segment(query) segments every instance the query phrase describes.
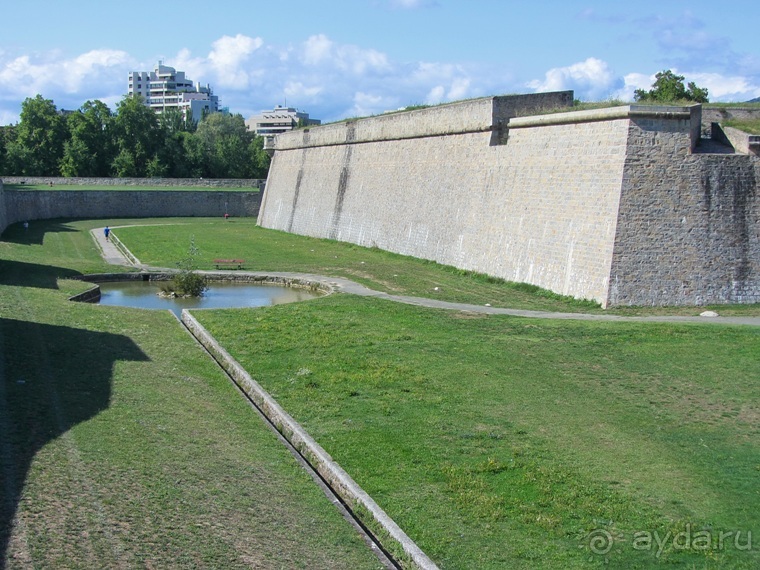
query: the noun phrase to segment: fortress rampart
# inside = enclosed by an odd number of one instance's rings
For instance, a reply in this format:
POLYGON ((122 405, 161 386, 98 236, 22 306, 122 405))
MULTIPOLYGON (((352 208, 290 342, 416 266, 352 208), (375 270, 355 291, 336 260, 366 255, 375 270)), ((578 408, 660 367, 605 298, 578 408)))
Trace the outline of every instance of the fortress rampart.
POLYGON ((259 217, 259 225, 304 235, 334 239, 380 248, 510 280, 531 283, 562 294, 597 300, 604 305, 694 304, 760 301, 760 197, 760 158, 746 154, 699 154, 701 108, 635 106, 538 114, 542 110, 570 107, 572 91, 551 94, 493 97, 300 130, 278 135, 259 217))
MULTIPOLYGON (((15 190, 3 189, 3 181, 0 179, 0 234, 9 225, 17 222, 59 218, 120 218, 222 216, 226 213, 236 217, 254 217, 258 215, 261 199, 261 192, 218 191, 212 186, 205 190, 182 191, 178 190, 119 190, 109 191, 87 190, 15 190)), ((27 178, 30 183, 39 183, 27 178)), ((152 183, 153 188, 159 184, 152 183)), ((140 184, 129 184, 136 187, 140 184)))

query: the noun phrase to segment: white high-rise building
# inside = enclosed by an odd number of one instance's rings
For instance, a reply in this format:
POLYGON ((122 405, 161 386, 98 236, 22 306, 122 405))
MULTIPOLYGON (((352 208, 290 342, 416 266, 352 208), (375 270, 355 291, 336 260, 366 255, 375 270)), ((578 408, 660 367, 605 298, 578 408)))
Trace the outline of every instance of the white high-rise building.
POLYGON ((219 100, 208 84, 204 87, 199 83, 195 84, 185 77, 185 73, 176 71, 173 67, 165 66, 160 61, 154 71, 148 72, 130 72, 128 80, 128 95, 141 95, 146 105, 158 113, 171 108, 176 108, 182 110, 187 118, 191 118, 198 123, 205 113, 219 112, 219 100))

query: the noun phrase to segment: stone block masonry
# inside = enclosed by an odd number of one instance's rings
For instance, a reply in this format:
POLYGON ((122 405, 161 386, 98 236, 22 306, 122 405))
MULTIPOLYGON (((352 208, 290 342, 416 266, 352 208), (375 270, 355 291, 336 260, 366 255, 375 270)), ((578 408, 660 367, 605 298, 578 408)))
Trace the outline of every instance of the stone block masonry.
POLYGON ((258 215, 261 199, 261 192, 236 192, 212 190, 175 191, 167 190, 116 190, 112 191, 82 190, 14 190, 4 189, 0 180, 0 234, 9 225, 17 222, 59 218, 69 218, 76 219, 164 217, 222 217, 226 213, 236 217, 254 217, 258 215))
POLYGON ((603 304, 697 304, 717 302, 748 302, 758 297, 757 157, 692 155, 699 138, 699 107, 657 107, 629 106, 589 111, 534 114, 543 109, 555 109, 572 102, 572 92, 534 96, 494 97, 279 134, 259 217, 259 225, 310 236, 330 238, 405 254, 514 281, 531 283, 559 293, 595 300, 603 304))

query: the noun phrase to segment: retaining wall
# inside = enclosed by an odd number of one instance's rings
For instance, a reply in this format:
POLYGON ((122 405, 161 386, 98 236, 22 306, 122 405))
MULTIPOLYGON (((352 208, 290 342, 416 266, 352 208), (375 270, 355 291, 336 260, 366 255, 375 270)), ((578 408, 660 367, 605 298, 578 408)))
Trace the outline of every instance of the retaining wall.
POLYGON ((188 187, 211 188, 263 188, 266 179, 214 179, 192 178, 129 178, 109 177, 105 178, 71 177, 54 177, 6 176, 2 179, 8 184, 49 185, 49 184, 79 186, 85 185, 98 186, 126 186, 149 187, 188 187))
POLYGON ((254 217, 258 215, 261 199, 261 192, 190 191, 130 190, 108 191, 69 190, 6 190, 0 190, 0 234, 9 225, 17 222, 57 218, 114 218, 222 216, 226 213, 235 217, 254 217))
POLYGON ((434 108, 279 134, 258 222, 264 227, 372 246, 514 281, 528 282, 562 294, 599 301, 602 305, 743 302, 757 297, 758 281, 756 158, 732 156, 719 170, 720 159, 692 154, 700 135, 699 107, 665 107, 631 106, 589 111, 517 117, 527 96, 509 103, 509 97, 487 98, 434 108), (745 230, 733 231, 732 222, 741 217, 745 230), (726 201, 733 200, 732 213, 726 211, 726 201), (725 280, 728 274, 735 276, 730 287, 725 280))

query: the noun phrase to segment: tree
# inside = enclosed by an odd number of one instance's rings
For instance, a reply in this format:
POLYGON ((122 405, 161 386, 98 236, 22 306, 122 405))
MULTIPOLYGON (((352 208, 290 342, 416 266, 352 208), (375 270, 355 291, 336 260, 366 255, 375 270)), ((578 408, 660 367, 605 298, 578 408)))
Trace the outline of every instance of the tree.
POLYGON ((14 127, 8 126, 0 126, 0 175, 5 174, 7 175, 10 174, 7 169, 8 167, 6 157, 6 152, 7 140, 10 130, 14 127))
POLYGON ((64 146, 67 136, 67 131, 63 117, 59 114, 52 100, 45 99, 39 94, 34 98, 27 98, 22 104, 19 124, 16 128, 16 139, 7 146, 7 160, 20 170, 19 174, 31 176, 57 176, 59 172, 59 162, 62 158, 64 146))
POLYGON ((87 102, 76 112, 68 116, 67 123, 70 138, 64 146, 64 151, 60 169, 63 176, 108 176, 114 156, 111 132, 113 115, 108 106, 97 100, 87 102))
POLYGON ((647 91, 641 89, 637 89, 634 94, 634 100, 644 102, 662 102, 664 103, 682 101, 691 101, 699 103, 704 103, 708 102, 708 90, 705 88, 698 88, 694 82, 689 82, 685 88, 684 83, 684 76, 676 75, 670 70, 665 70, 656 74, 656 78, 651 90, 647 91))
POLYGON ((154 162, 150 169, 155 176, 162 176, 183 178, 192 176, 186 151, 186 138, 191 137, 197 126, 195 122, 179 109, 166 109, 158 117, 163 143, 156 157, 159 162, 154 162), (160 164, 161 168, 156 169, 160 164))
POLYGON ((154 111, 144 105, 141 96, 126 96, 118 103, 116 115, 113 120, 114 142, 118 153, 112 164, 112 169, 117 176, 130 176, 141 177, 146 175, 148 162, 155 157, 156 153, 163 143, 162 132, 159 128, 158 120, 154 111))
POLYGON ((250 140, 254 135, 247 130, 242 115, 234 115, 222 113, 212 113, 201 120, 194 135, 194 140, 189 151, 199 176, 213 178, 226 178, 245 177, 246 167, 249 158, 248 147, 250 140))
POLYGON ((271 159, 269 155, 264 149, 264 137, 256 135, 254 135, 248 147, 248 170, 246 174, 246 178, 263 179, 267 178, 271 159))

